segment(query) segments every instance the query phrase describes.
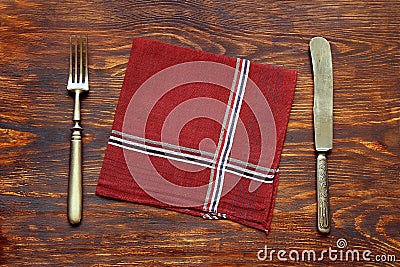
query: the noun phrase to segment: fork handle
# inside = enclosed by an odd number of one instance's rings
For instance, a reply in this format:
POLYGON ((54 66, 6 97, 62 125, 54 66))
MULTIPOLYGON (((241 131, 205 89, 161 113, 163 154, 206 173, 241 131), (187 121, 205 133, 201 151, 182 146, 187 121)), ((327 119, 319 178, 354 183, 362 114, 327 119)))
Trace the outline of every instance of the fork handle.
POLYGON ((79 94, 77 91, 76 93, 73 122, 75 123, 72 129, 70 159, 69 181, 68 198, 68 219, 71 224, 76 224, 80 223, 82 215, 82 167, 81 169, 82 161, 82 156, 81 131, 83 130, 79 124, 80 119, 79 102, 79 94))
POLYGON ((81 131, 82 129, 77 122, 72 129, 70 160, 69 184, 68 197, 68 219, 71 224, 77 224, 81 221, 82 209, 82 173, 81 164, 82 160, 81 137, 81 131))

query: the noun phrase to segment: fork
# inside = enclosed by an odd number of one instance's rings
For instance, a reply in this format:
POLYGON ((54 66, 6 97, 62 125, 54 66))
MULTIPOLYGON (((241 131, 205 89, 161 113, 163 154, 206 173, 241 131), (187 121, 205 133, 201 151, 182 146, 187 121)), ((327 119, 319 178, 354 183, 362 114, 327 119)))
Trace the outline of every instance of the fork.
POLYGON ((80 113, 80 95, 89 91, 88 72, 88 55, 87 50, 88 39, 87 34, 84 42, 81 34, 79 37, 70 35, 69 68, 69 75, 67 89, 70 93, 74 95, 74 107, 72 120, 74 125, 72 129, 70 157, 68 200, 68 219, 71 224, 75 225, 80 223, 82 215, 82 157, 81 132, 83 129, 80 125, 81 118, 80 113))

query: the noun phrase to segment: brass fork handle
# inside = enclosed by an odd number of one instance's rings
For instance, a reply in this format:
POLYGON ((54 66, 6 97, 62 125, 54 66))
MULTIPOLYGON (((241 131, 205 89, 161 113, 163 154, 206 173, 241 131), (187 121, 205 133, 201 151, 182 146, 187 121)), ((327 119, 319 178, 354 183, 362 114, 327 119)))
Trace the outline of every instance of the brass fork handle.
POLYGON ((81 135, 82 127, 79 125, 80 121, 80 90, 75 90, 75 103, 74 108, 73 119, 74 125, 72 129, 70 159, 69 181, 68 200, 68 219, 71 224, 76 224, 80 223, 82 215, 82 152, 81 135))
POLYGON ((329 206, 328 184, 327 167, 327 159, 325 153, 319 153, 317 159, 317 194, 318 216, 318 232, 326 234, 330 232, 329 206))

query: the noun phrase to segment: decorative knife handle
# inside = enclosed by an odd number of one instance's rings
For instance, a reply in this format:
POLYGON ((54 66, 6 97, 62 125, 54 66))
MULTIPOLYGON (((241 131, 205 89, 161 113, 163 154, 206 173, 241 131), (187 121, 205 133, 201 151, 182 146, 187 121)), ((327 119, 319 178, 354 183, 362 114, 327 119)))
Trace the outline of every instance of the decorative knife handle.
POLYGON ((68 198, 68 219, 71 224, 76 224, 80 223, 82 214, 82 170, 81 166, 82 162, 81 132, 83 130, 79 124, 80 120, 80 113, 79 96, 80 92, 75 92, 75 100, 73 122, 74 120, 74 125, 72 129, 70 159, 69 181, 68 198))
POLYGON ((327 169, 327 159, 325 153, 319 153, 317 159, 317 194, 318 216, 318 231, 325 234, 330 232, 329 206, 328 182, 327 169))

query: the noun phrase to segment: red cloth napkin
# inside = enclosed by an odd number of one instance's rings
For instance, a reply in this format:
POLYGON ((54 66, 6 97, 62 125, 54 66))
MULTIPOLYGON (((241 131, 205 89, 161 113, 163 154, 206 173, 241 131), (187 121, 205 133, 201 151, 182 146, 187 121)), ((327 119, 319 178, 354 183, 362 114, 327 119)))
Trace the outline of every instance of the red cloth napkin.
POLYGON ((131 53, 96 191, 97 195, 128 201, 156 206, 210 219, 226 219, 269 232, 272 214, 279 176, 279 164, 296 83, 297 71, 251 62, 245 59, 238 59, 175 46, 154 41, 137 38, 133 41, 131 53))

